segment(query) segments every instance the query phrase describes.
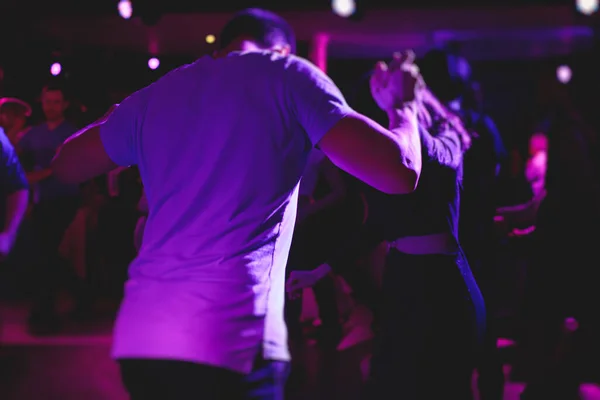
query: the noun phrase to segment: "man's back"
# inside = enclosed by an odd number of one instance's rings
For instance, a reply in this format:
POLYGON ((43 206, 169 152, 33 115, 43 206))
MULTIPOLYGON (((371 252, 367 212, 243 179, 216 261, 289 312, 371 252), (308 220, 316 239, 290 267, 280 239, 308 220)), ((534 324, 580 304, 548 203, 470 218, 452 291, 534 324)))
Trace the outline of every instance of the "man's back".
MULTIPOLYGON (((234 53, 227 57, 215 59, 208 57, 172 72, 155 84, 135 94, 120 106, 138 110, 130 146, 135 154, 129 156, 138 164, 147 195, 149 215, 139 256, 130 267, 130 280, 116 330, 115 351, 116 357, 174 357, 248 372, 261 342, 267 359, 287 359, 286 332, 283 320, 284 272, 295 220, 298 184, 310 150, 331 127, 351 111, 334 85, 311 65, 295 57, 281 57, 271 53, 234 53), (184 332, 174 339, 168 334, 175 331, 184 332), (310 101, 312 90, 319 94, 310 101)), ((128 157, 110 151, 111 144, 104 141, 105 147, 116 162, 128 157)))
MULTIPOLYGON (((148 89, 148 99, 139 151, 143 156, 139 163, 140 171, 147 193, 150 211, 146 234, 140 256, 132 270, 135 277, 136 265, 144 265, 143 275, 165 278, 210 278, 214 273, 199 266, 223 261, 265 245, 277 235, 291 195, 303 171, 310 142, 300 127, 290 120, 286 105, 284 79, 273 75, 283 73, 284 69, 272 64, 283 63, 283 59, 271 63, 269 54, 251 53, 218 59, 204 58, 195 63, 175 71, 148 89), (185 270, 176 268, 152 271, 146 264, 170 259, 175 252, 185 270)), ((252 284, 255 277, 240 275, 238 270, 235 275, 228 275, 226 279, 252 284)))

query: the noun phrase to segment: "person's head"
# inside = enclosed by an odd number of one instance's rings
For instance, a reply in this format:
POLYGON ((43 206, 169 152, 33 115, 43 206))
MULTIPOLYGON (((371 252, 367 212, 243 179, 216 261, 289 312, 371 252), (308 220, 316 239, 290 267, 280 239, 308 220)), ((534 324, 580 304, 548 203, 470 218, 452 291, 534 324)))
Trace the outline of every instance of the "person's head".
POLYGON ((44 87, 41 98, 42 108, 47 121, 50 122, 60 121, 64 119, 65 112, 69 105, 66 96, 65 90, 59 86, 49 85, 44 87))
POLYGON ((471 68, 467 60, 463 57, 450 51, 439 49, 434 49, 425 54, 424 56, 418 63, 421 73, 427 85, 434 95, 439 98, 442 102, 447 103, 458 99, 464 96, 471 80, 471 68))
POLYGON ((225 54, 235 51, 270 50, 286 55, 291 53, 294 54, 296 50, 296 42, 294 33, 292 27, 281 17, 269 11, 255 8, 251 8, 242 11, 235 14, 222 30, 220 34, 220 53, 225 54))
POLYGON ((530 137, 529 144, 529 152, 531 157, 541 152, 548 152, 548 138, 546 134, 541 132, 536 132, 530 137))
POLYGON ((23 130, 26 124, 26 120, 31 114, 31 107, 24 101, 14 98, 2 98, 0 101, 0 125, 6 132, 23 130))

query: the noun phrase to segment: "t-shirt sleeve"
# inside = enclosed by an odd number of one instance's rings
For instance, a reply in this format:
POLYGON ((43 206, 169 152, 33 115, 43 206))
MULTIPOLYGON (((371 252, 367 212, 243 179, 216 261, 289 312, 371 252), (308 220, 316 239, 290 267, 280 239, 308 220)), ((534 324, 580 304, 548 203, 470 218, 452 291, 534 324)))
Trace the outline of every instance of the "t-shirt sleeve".
POLYGON ((113 162, 118 165, 123 166, 134 165, 138 163, 136 141, 143 121, 146 104, 146 91, 143 89, 133 94, 120 103, 107 119, 100 127, 100 135, 105 151, 113 162))
POLYGON ((353 112, 339 89, 329 77, 309 61, 296 57, 291 57, 286 70, 285 80, 292 111, 313 145, 316 146, 326 133, 342 118, 353 112))
POLYGON ((8 139, 1 133, 2 137, 0 137, 0 186, 4 188, 7 194, 11 194, 20 190, 24 190, 28 189, 28 185, 26 177, 13 146, 9 143, 8 139))
POLYGON ((461 143, 460 134, 450 127, 443 127, 437 134, 433 135, 425 128, 420 127, 420 134, 422 146, 426 154, 426 158, 422 161, 436 163, 444 167, 455 169, 459 168, 462 162, 463 156, 463 152, 461 143))

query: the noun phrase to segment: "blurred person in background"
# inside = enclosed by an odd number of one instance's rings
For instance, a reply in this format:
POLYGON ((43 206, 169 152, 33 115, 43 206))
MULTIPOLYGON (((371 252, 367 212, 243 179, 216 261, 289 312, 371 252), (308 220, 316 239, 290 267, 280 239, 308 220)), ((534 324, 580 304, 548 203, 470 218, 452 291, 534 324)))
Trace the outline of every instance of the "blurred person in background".
POLYGON ((0 132, 0 264, 6 260, 17 238, 17 234, 27 208, 27 203, 29 194, 27 181, 24 173, 14 148, 4 133, 0 132))
POLYGON ((547 126, 537 128, 529 141, 529 157, 526 162, 524 174, 526 180, 529 184, 532 197, 526 203, 498 208, 496 220, 500 228, 511 236, 524 236, 534 232, 539 207, 546 194, 546 179, 548 147, 547 126))
POLYGON ((19 227, 22 221, 26 211, 28 202, 28 186, 23 169, 20 164, 14 148, 4 133, 0 132, 0 265, 6 260, 10 253, 16 240, 19 227))
POLYGON ((540 83, 540 103, 543 108, 548 145, 545 184, 545 196, 539 205, 533 238, 532 261, 528 270, 523 311, 524 333, 520 346, 525 354, 523 369, 527 376, 527 387, 520 398, 530 400, 557 398, 569 400, 579 398, 579 387, 582 382, 598 382, 600 375, 598 360, 600 356, 600 314, 598 310, 600 299, 598 272, 593 260, 597 259, 597 230, 600 223, 600 184, 594 150, 598 140, 597 135, 582 118, 572 101, 568 87, 558 83, 552 70, 540 83))
MULTIPOLYGON (((82 182, 121 166, 138 165, 148 202, 149 212, 140 253, 129 267, 129 279, 114 330, 113 355, 120 362, 123 381, 133 400, 153 398, 177 399, 282 399, 290 361, 284 317, 285 269, 296 217, 298 187, 311 148, 318 147, 338 167, 389 194, 414 192, 420 175, 421 159, 415 116, 406 117, 407 110, 398 110, 389 130, 352 110, 335 84, 323 72, 307 61, 294 56, 295 40, 292 28, 282 18, 265 10, 249 9, 236 14, 220 33, 220 50, 174 71, 124 100, 109 116, 86 128, 66 141, 52 163, 53 172, 65 182, 82 182)), ((382 73, 390 85, 379 85, 376 94, 391 113, 410 84, 399 78, 412 69, 410 63, 398 63, 382 73)))
POLYGON ((16 98, 0 98, 0 127, 8 138, 12 145, 16 147, 19 141, 28 129, 26 126, 27 122, 27 118, 31 116, 31 107, 25 102, 16 98))
MULTIPOLYGON (((341 171, 327 159, 324 153, 314 148, 310 153, 305 171, 300 184, 298 206, 298 214, 288 261, 287 273, 296 270, 311 269, 318 265, 314 260, 323 260, 325 254, 330 253, 332 249, 339 247, 348 227, 358 222, 357 215, 348 212, 348 208, 355 208, 355 201, 347 196, 347 188, 341 171)), ((341 314, 336 301, 336 276, 330 275, 314 286, 314 292, 319 311, 320 325, 314 333, 321 344, 336 346, 342 337, 341 314)), ((301 313, 302 301, 287 300, 286 307, 286 316, 289 330, 293 333, 300 333, 298 319, 301 313)))
POLYGON ((427 53, 419 63, 424 78, 433 94, 452 112, 459 116, 470 133, 471 144, 464 157, 464 173, 460 203, 460 214, 459 225, 460 241, 483 294, 487 310, 487 333, 486 342, 478 369, 479 373, 478 386, 482 400, 499 400, 503 399, 504 377, 500 356, 497 347, 496 321, 498 305, 498 296, 495 292, 496 274, 496 238, 494 220, 498 204, 499 176, 501 166, 508 156, 500 134, 494 122, 483 110, 481 88, 472 78, 472 71, 469 62, 455 51, 435 49, 427 53))
POLYGON ((61 280, 71 271, 66 271, 64 263, 59 254, 58 250, 64 234, 74 217, 80 202, 78 185, 60 183, 55 179, 50 168, 51 161, 62 142, 77 130, 65 118, 65 112, 69 104, 66 97, 65 91, 61 86, 50 86, 43 87, 41 99, 45 122, 31 128, 21 139, 18 144, 19 155, 28 162, 32 168, 26 172, 29 183, 33 188, 33 231, 36 240, 38 260, 31 280, 35 286, 34 300, 29 320, 31 332, 40 334, 56 332, 60 326, 60 320, 56 308, 57 295, 61 285, 61 280))
POLYGON ((545 183, 547 168, 548 139, 547 134, 538 129, 531 137, 529 141, 529 157, 526 163, 525 170, 525 176, 530 185, 532 193, 534 198, 538 198, 545 191, 545 183))

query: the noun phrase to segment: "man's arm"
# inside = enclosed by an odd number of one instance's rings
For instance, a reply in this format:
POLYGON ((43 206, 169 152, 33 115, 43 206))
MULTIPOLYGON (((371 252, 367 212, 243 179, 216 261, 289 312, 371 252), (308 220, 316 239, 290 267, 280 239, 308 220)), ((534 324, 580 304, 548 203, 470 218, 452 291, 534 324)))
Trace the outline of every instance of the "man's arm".
POLYGON ((108 172, 118 167, 110 158, 104 148, 100 135, 100 130, 101 122, 97 122, 81 130, 67 140, 59 149, 51 164, 52 173, 59 181, 69 184, 78 184, 108 172))
POLYGON ((5 212, 5 224, 0 230, 0 257, 6 256, 14 243, 20 225, 26 212, 28 201, 28 184, 14 148, 10 144, 4 136, 0 138, 0 185, 4 187, 7 194, 6 203, 6 210, 0 210, 0 212, 5 212))
POLYGON ((15 238, 27 209, 29 196, 28 189, 24 189, 20 189, 8 195, 6 201, 6 218, 3 232, 15 238))
POLYGON ((390 118, 390 130, 386 129, 369 118, 357 113, 346 116, 325 135, 318 144, 320 148, 330 159, 335 165, 368 184, 381 191, 388 194, 402 194, 409 193, 415 190, 421 170, 421 153, 416 114, 409 107, 399 111, 390 118))
POLYGON ((418 136, 416 114, 408 108, 399 111, 390 122, 390 130, 386 129, 370 119, 352 110, 335 84, 320 70, 305 60, 292 58, 285 75, 290 103, 290 108, 305 131, 312 144, 320 148, 336 166, 379 190, 389 194, 400 194, 412 192, 416 186, 421 169, 420 143, 418 136))
POLYGON ((138 130, 138 122, 139 112, 144 96, 144 89, 134 94, 117 106, 112 106, 108 113, 97 121, 73 135, 61 146, 51 165, 53 175, 60 181, 71 184, 82 183, 95 177, 109 172, 120 166, 132 165, 137 163, 137 155, 135 149, 135 140, 138 130))

